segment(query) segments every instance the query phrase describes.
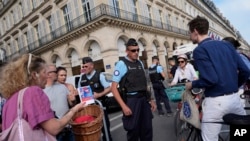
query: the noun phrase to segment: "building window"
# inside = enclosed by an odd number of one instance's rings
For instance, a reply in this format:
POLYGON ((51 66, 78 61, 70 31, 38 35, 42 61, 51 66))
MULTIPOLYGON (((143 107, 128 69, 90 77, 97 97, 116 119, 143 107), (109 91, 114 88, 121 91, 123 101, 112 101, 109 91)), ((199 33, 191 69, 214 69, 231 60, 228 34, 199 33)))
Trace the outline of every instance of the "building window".
POLYGON ((82 3, 83 13, 87 22, 89 22, 92 18, 91 17, 91 13, 90 4, 88 0, 82 0, 82 3))
POLYGON ((113 11, 116 17, 119 17, 120 15, 119 5, 119 1, 117 0, 112 0, 112 5, 114 9, 114 11, 113 11))
POLYGON ((62 9, 63 11, 64 18, 65 24, 67 28, 67 31, 70 31, 72 27, 71 26, 70 16, 68 7, 67 6, 66 4, 62 9))
POLYGON ((16 15, 17 13, 18 23, 22 18, 23 16, 22 5, 20 2, 18 6, 17 4, 16 11, 17 12, 16 15))
POLYGON ((35 27, 35 31, 38 41, 41 37, 41 34, 38 34, 42 32, 40 31, 38 25, 36 25, 35 27))
POLYGON ((24 36, 22 35, 20 35, 17 42, 18 44, 19 49, 22 49, 24 47, 24 43, 22 42, 24 42, 22 37, 24 36))

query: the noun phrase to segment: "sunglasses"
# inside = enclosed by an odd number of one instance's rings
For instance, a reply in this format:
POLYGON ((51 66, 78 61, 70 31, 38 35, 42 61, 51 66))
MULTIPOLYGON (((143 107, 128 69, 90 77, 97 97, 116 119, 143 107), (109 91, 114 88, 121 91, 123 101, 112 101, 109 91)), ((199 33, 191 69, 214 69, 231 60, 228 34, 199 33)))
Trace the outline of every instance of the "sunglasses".
POLYGON ((186 61, 178 61, 178 63, 184 63, 186 61))
POLYGON ((128 50, 132 52, 134 52, 132 53, 138 52, 141 50, 139 49, 131 49, 133 50, 128 50))
POLYGON ((82 68, 88 68, 88 66, 82 66, 82 68))

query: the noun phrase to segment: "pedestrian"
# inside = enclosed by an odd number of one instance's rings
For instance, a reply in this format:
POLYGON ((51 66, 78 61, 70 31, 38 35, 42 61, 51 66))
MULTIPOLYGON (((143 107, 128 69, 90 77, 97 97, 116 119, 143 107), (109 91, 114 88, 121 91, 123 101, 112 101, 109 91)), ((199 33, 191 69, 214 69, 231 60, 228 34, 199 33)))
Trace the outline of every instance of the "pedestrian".
POLYGON ((57 81, 62 84, 63 84, 68 88, 69 92, 69 96, 70 96, 72 97, 68 99, 71 99, 72 103, 71 105, 72 107, 75 103, 76 105, 75 96, 78 96, 78 93, 76 89, 72 84, 68 83, 66 83, 67 75, 67 71, 65 67, 62 67, 60 66, 56 68, 57 74, 57 81))
POLYGON ((152 141, 153 134, 152 121, 153 116, 151 111, 155 111, 156 107, 154 100, 147 96, 147 84, 144 67, 142 63, 138 58, 139 56, 139 48, 138 44, 134 38, 130 38, 126 44, 126 50, 127 56, 116 64, 113 76, 113 81, 111 86, 112 88, 112 92, 115 98, 121 107, 123 112, 123 116, 122 119, 124 128, 127 132, 127 141, 152 141), (126 99, 122 99, 118 90, 118 84, 125 79, 124 88, 126 89, 125 95, 126 99))
POLYGON ((177 58, 178 60, 178 64, 179 64, 178 68, 177 68, 175 73, 174 78, 171 83, 170 85, 172 86, 178 83, 183 83, 187 81, 192 81, 197 79, 198 77, 196 72, 192 64, 189 63, 188 60, 187 56, 184 54, 180 54, 180 56, 179 54, 177 58))
MULTIPOLYGON (((223 39, 223 40, 228 42, 232 44, 239 54, 244 63, 246 64, 250 72, 250 60, 247 55, 246 55, 241 51, 240 47, 241 45, 238 40, 236 40, 232 37, 226 37, 224 38, 223 39)), ((244 87, 245 89, 249 89, 250 87, 248 88, 249 84, 250 86, 249 80, 250 82, 250 78, 249 78, 246 83, 247 84, 242 85, 239 89, 238 94, 241 95, 244 93, 244 87)), ((243 105, 244 108, 245 106, 245 101, 246 101, 245 99, 241 99, 241 101, 243 105)))
POLYGON ((224 41, 213 40, 207 36, 209 27, 209 23, 207 19, 197 16, 188 23, 190 33, 190 37, 194 44, 198 42, 198 46, 194 50, 193 54, 194 62, 199 72, 199 79, 191 82, 186 83, 186 89, 197 88, 205 88, 204 94, 205 98, 202 104, 202 111, 203 115, 202 118, 201 129, 202 137, 204 141, 217 141, 219 133, 221 129, 222 125, 220 124, 210 123, 213 122, 221 122, 222 118, 225 114, 232 113, 241 115, 245 115, 246 113, 240 101, 240 98, 237 93, 239 87, 246 81, 250 74, 249 70, 231 44, 224 41))
POLYGON ((105 96, 111 91, 110 85, 111 84, 106 81, 104 74, 100 72, 95 70, 94 64, 92 59, 89 57, 84 57, 82 60, 82 69, 83 67, 84 74, 82 74, 80 79, 79 82, 80 86, 78 87, 88 86, 88 84, 91 88, 92 89, 94 98, 100 100, 102 104, 105 108, 104 109, 104 114, 107 127, 107 133, 108 133, 107 135, 103 126, 102 130, 103 136, 103 141, 106 141, 106 137, 108 137, 109 141, 113 141, 112 140, 110 129, 110 123, 108 115, 109 106, 108 108, 107 98, 109 97, 105 96))
POLYGON ((241 46, 240 48, 241 45, 238 40, 236 40, 232 37, 226 37, 222 39, 225 41, 227 41, 233 45, 236 50, 239 54, 243 61, 247 66, 249 69, 250 71, 250 58, 243 52, 241 46))
POLYGON ((170 67, 170 69, 168 73, 169 73, 169 78, 172 79, 174 78, 176 70, 177 70, 178 66, 177 64, 176 66, 176 63, 174 59, 175 58, 169 58, 168 60, 170 67))
POLYGON ((165 88, 163 84, 163 82, 166 77, 165 72, 164 74, 163 68, 159 63, 159 58, 157 56, 153 56, 152 59, 152 64, 148 69, 151 82, 153 87, 155 99, 156 99, 156 102, 158 113, 161 116, 165 114, 162 108, 161 102, 163 102, 165 106, 167 112, 167 116, 171 116, 172 115, 172 111, 169 102, 169 100, 164 90, 165 90, 165 88))
MULTIPOLYGON (((10 127, 14 120, 17 116, 17 101, 18 95, 20 90, 27 87, 24 93, 23 98, 23 111, 22 118, 27 121, 33 130, 37 133, 37 129, 41 129, 46 132, 53 136, 57 135, 69 122, 75 113, 83 108, 84 103, 78 104, 70 109, 64 116, 59 119, 56 119, 53 111, 50 107, 50 103, 48 98, 42 89, 45 88, 47 77, 46 66, 45 62, 42 58, 35 56, 31 54, 25 54, 15 59, 14 59, 1 68, 0 77, 1 81, 0 82, 0 92, 7 101, 4 105, 3 110, 3 121, 2 125, 3 131, 10 127)), ((32 140, 34 133, 30 132, 31 133, 23 133, 25 134, 29 134, 32 140)))
MULTIPOLYGON (((50 101, 50 105, 52 110, 54 111, 57 118, 60 119, 66 114, 70 107, 74 105, 74 102, 75 98, 74 94, 70 94, 69 90, 68 89, 65 85, 58 82, 57 79, 57 70, 55 65, 47 65, 47 70, 48 76, 46 86, 44 90, 50 101)), ((70 125, 67 125, 56 137, 58 141, 74 141, 74 136, 70 125)))

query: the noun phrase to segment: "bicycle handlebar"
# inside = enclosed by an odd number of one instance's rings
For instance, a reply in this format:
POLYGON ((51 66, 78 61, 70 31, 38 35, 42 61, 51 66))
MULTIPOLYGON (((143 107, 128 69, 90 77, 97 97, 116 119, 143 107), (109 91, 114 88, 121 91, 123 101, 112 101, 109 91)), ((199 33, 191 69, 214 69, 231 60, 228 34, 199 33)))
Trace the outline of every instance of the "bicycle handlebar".
POLYGON ((185 86, 185 83, 177 83, 177 84, 170 86, 166 87, 169 88, 170 88, 178 86, 185 86))

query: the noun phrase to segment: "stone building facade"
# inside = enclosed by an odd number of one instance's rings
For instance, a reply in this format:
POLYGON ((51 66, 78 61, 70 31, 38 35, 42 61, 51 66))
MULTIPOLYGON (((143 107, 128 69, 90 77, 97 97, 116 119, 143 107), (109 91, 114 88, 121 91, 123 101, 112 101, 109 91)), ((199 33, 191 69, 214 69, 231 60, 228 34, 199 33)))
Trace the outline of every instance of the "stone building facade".
MULTIPOLYGON (((80 73, 81 63, 81 58, 88 56, 93 58, 96 68, 101 71, 112 72, 115 64, 120 58, 126 55, 125 48, 125 44, 128 38, 134 38, 138 41, 140 49, 140 58, 143 62, 146 69, 151 63, 151 57, 155 55, 159 56, 161 65, 166 69, 168 58, 172 57, 172 53, 175 48, 180 45, 190 43, 187 24, 192 18, 198 15, 206 17, 210 23, 210 28, 209 35, 218 40, 226 36, 238 37, 236 30, 222 15, 210 0, 115 0, 2 0, 0 4, 0 55, 1 63, 4 63, 16 56, 26 53, 32 53, 40 56, 45 59, 47 63, 66 67, 68 71, 68 75, 75 75, 80 73)), ((247 49, 249 46, 241 37, 241 42, 247 49)))

